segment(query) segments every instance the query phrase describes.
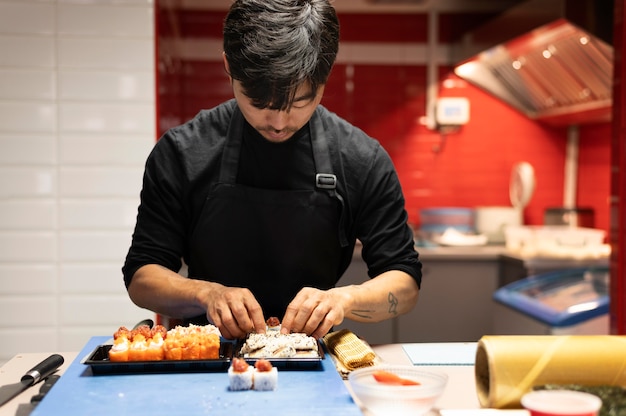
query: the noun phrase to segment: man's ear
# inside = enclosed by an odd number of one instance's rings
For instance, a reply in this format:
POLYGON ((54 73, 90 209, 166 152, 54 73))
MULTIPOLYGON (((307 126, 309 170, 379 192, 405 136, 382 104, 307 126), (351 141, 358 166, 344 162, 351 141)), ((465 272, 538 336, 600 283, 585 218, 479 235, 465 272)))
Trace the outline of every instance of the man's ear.
POLYGON ((224 67, 227 74, 229 78, 230 83, 232 84, 232 77, 230 76, 230 72, 228 60, 226 56, 225 52, 222 53, 223 59, 224 67))

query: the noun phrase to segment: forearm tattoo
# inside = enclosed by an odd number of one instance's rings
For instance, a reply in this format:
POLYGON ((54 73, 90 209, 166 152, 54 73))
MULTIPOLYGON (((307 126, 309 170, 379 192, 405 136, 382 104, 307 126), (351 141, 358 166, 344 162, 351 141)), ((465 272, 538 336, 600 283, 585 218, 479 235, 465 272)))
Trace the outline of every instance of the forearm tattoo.
POLYGON ((370 314, 374 311, 368 310, 353 310, 350 312, 354 315, 364 319, 372 319, 372 315, 370 314))
MULTIPOLYGON (((388 313, 394 316, 398 314, 397 310, 398 302, 398 298, 391 292, 389 292, 388 297, 388 303, 389 305, 388 309, 388 313)), ((372 319, 373 310, 352 310, 351 313, 353 315, 359 317, 363 319, 372 319)))
POLYGON ((389 292, 388 297, 389 308, 388 312, 393 315, 397 315, 398 298, 391 292, 389 292))

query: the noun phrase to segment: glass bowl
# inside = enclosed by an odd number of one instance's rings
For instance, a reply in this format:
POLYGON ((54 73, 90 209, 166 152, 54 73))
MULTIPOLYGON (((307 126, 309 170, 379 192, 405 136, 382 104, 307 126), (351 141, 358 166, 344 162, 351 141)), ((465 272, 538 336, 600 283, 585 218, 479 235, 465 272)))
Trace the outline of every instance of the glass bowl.
POLYGON ((444 391, 448 380, 447 374, 436 370, 427 370, 409 365, 380 365, 358 369, 351 372, 348 377, 350 387, 357 401, 363 407, 375 415, 392 415, 397 416, 406 415, 419 416, 431 410, 444 391), (403 378, 418 382, 418 385, 404 385, 381 383, 374 378, 374 374, 380 370, 394 374, 403 378))

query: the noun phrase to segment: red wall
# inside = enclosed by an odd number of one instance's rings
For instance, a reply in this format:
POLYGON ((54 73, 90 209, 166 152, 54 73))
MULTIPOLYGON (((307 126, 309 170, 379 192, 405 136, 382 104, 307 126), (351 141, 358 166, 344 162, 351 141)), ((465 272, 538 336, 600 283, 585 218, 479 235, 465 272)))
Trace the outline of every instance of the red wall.
MULTIPOLYGON (((534 166, 537 186, 524 215, 526 224, 542 224, 544 208, 563 205, 565 147, 567 138, 566 129, 543 126, 528 119, 515 110, 450 74, 450 68, 440 68, 440 96, 466 96, 470 101, 470 122, 457 132, 446 135, 428 129, 419 122, 426 112, 426 65, 368 65, 343 61, 337 64, 328 83, 323 104, 379 140, 390 154, 396 166, 404 189, 410 221, 418 226, 420 208, 442 206, 509 205, 509 185, 511 170, 515 163, 525 160, 534 166), (451 88, 443 88, 445 79, 450 80, 451 88)), ((185 60, 165 70, 163 51, 158 56, 161 70, 158 79, 159 132, 192 117, 200 108, 209 108, 232 96, 221 62, 185 60)), ((578 180, 578 205, 595 209, 596 227, 609 231, 610 156, 611 126, 607 124, 581 126, 578 180)), ((425 15, 384 16, 370 15, 340 15, 342 26, 342 41, 374 43, 401 42, 425 43, 427 39, 425 15)), ((222 12, 189 13, 179 14, 184 32, 179 36, 193 38, 219 38, 222 12)), ((442 43, 450 42, 471 24, 475 25, 489 16, 474 16, 470 19, 452 15, 442 15, 439 36, 442 43)), ((158 38, 172 36, 161 13, 157 13, 158 38)))
POLYGON ((615 22, 614 31, 615 59, 613 91, 613 124, 611 154, 611 183, 612 183, 610 208, 612 215, 610 234, 611 252, 610 306, 611 334, 626 335, 626 191, 626 172, 624 168, 626 164, 626 65, 624 59, 626 55, 626 7, 624 7, 624 0, 615 0, 615 22))

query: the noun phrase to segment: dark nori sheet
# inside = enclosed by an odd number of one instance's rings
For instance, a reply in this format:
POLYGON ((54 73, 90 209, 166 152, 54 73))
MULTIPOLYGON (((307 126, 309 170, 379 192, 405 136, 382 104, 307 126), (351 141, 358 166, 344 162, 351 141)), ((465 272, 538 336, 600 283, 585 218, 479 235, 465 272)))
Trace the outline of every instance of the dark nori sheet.
POLYGON ((562 389, 585 392, 598 396, 602 401, 602 407, 599 413, 599 416, 626 416, 626 389, 620 386, 605 385, 591 386, 572 384, 561 385, 559 384, 545 384, 547 385, 537 386, 533 390, 551 390, 562 389))

